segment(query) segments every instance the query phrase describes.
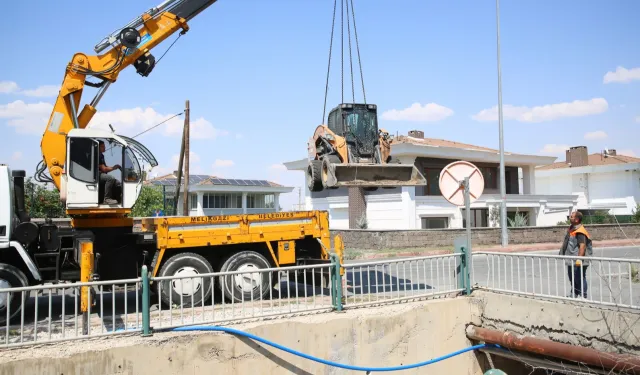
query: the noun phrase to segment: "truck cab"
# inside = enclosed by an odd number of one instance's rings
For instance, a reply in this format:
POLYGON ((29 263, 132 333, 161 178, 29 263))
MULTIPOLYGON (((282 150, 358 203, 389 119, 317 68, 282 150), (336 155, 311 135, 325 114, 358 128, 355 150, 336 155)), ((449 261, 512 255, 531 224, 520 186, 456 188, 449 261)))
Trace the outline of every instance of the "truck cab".
POLYGON ((153 167, 158 165, 154 156, 145 146, 131 138, 117 135, 110 132, 96 129, 72 129, 67 136, 67 158, 65 171, 61 179, 61 199, 70 213, 97 208, 114 208, 128 211, 133 207, 141 191, 144 171, 142 166, 146 163, 153 167), (104 205, 106 176, 114 179, 112 197, 117 203, 104 205), (120 169, 103 174, 99 168, 101 154, 107 166, 120 165, 120 169))

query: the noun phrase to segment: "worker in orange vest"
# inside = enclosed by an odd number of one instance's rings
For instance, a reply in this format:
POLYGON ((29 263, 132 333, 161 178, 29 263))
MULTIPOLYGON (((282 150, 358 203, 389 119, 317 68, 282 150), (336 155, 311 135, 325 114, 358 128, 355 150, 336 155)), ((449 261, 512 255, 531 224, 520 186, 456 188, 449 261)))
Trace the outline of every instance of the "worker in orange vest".
POLYGON ((591 236, 582 224, 583 216, 581 212, 577 211, 570 214, 570 224, 564 239, 563 245, 560 251, 560 255, 573 257, 570 259, 565 259, 565 264, 567 265, 569 281, 573 290, 569 297, 578 297, 587 298, 587 285, 586 274, 589 263, 588 257, 593 255, 591 236))

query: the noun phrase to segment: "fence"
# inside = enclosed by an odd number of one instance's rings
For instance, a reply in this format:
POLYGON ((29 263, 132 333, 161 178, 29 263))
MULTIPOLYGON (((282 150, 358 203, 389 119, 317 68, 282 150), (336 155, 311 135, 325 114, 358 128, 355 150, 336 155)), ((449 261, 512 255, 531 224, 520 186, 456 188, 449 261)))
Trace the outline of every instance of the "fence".
POLYGON ((460 283, 462 279, 459 275, 460 259, 462 254, 450 254, 452 255, 420 257, 387 261, 347 264, 343 266, 345 271, 344 302, 345 308, 374 305, 384 303, 427 297, 435 297, 463 291, 464 289, 460 283))
POLYGON ((9 347, 70 340, 126 333, 140 332, 142 327, 142 317, 140 288, 142 279, 51 285, 29 287, 0 289, 0 346, 9 347), (82 306, 87 306, 86 313, 82 314, 82 306))
POLYGON ((568 279, 571 266, 585 274, 588 288, 586 298, 576 300, 595 305, 640 309, 640 259, 591 258, 576 268, 574 258, 550 255, 479 252, 470 257, 463 253, 370 262, 340 264, 334 254, 329 264, 263 269, 253 269, 205 274, 187 273, 172 277, 150 277, 146 267, 142 267, 140 279, 49 285, 21 288, 0 289, 0 348, 123 334, 149 335, 154 332, 192 325, 219 324, 307 314, 327 313, 331 311, 373 306, 402 301, 446 297, 471 293, 474 288, 543 298, 569 299, 571 291, 579 284, 579 278, 568 279), (471 268, 467 263, 471 257, 471 268))
POLYGON ((473 255, 472 276, 477 288, 523 295, 569 300, 582 299, 598 305, 640 309, 640 259, 631 259, 591 257, 576 266, 577 257, 534 254, 511 254, 487 252, 480 252, 473 255))

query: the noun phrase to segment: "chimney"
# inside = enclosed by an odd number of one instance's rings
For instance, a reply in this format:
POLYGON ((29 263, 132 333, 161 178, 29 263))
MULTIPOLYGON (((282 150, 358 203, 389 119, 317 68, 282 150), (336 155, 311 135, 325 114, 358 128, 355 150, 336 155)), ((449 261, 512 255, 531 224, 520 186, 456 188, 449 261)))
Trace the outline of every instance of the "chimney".
POLYGON ((575 146, 566 151, 567 158, 566 162, 571 164, 571 167, 580 167, 588 165, 588 150, 586 146, 575 146))
POLYGON ((424 139, 424 132, 419 130, 411 130, 408 132, 408 136, 411 137, 420 139, 424 139))
POLYGON ((173 172, 173 176, 177 178, 178 174, 178 170, 174 170, 173 172))
POLYGON ((608 155, 611 156, 617 156, 617 153, 615 149, 609 149, 608 151, 608 155))

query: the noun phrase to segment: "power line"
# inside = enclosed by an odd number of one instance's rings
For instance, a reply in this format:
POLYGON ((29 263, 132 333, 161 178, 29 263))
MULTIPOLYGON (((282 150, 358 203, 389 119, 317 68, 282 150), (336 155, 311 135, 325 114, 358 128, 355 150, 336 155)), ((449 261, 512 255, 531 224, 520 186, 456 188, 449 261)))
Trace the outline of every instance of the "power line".
POLYGON ((154 129, 163 124, 174 118, 183 114, 184 114, 184 110, 183 112, 176 114, 169 118, 147 129, 140 133, 139 133, 132 137, 130 138, 135 138, 149 131, 154 129))

